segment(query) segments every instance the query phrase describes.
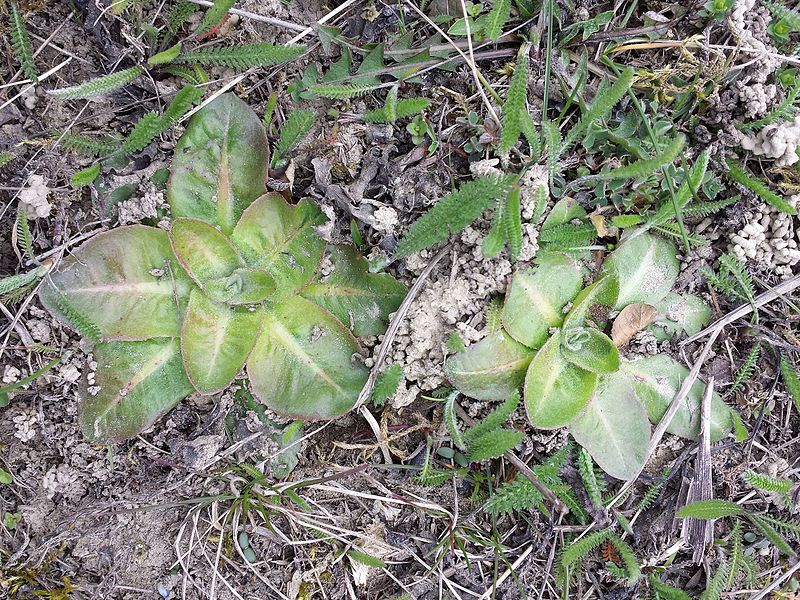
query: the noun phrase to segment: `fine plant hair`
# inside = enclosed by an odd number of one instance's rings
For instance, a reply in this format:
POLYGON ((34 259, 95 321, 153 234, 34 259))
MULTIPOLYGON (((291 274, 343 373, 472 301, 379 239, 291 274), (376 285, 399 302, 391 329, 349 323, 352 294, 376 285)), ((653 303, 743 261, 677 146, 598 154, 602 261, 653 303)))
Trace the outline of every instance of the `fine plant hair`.
POLYGON ((651 600, 691 600, 690 596, 681 590, 660 581, 656 574, 651 573, 648 578, 651 591, 651 600))
POLYGON ((602 530, 595 531, 572 543, 561 553, 558 566, 557 579, 561 585, 564 593, 562 597, 566 598, 570 597, 569 592, 570 585, 582 571, 585 563, 585 558, 602 544, 607 541, 611 543, 618 552, 623 565, 623 572, 629 585, 633 585, 639 579, 641 572, 641 565, 633 550, 627 543, 614 533, 610 527, 602 530))
POLYGON ((523 432, 515 430, 505 429, 501 427, 519 405, 520 397, 518 392, 513 393, 499 406, 492 411, 483 419, 464 431, 460 431, 457 421, 456 400, 459 395, 458 391, 452 391, 445 400, 443 418, 454 445, 467 454, 468 458, 471 462, 478 462, 498 458, 518 444, 524 436, 523 432))
POLYGON ((314 123, 316 115, 314 111, 302 109, 292 110, 281 128, 279 138, 274 146, 271 161, 273 167, 277 166, 285 162, 287 157, 303 140, 310 130, 314 123))
POLYGON ((522 249, 522 228, 520 204, 520 186, 516 183, 506 196, 497 200, 492 219, 490 230, 482 244, 483 253, 488 258, 495 258, 507 243, 512 262, 515 262, 522 249))
POLYGON ((722 558, 720 561, 714 574, 707 583, 705 591, 700 595, 701 600, 720 600, 725 589, 729 576, 730 565, 726 559, 722 558))
POLYGON ((48 93, 58 98, 66 100, 81 99, 88 99, 108 95, 118 90, 127 85, 143 74, 145 71, 144 67, 137 65, 117 72, 94 79, 80 85, 52 90, 48 91, 48 93))
MULTIPOLYGON (((514 147, 522 130, 523 114, 527 114, 526 104, 529 69, 528 47, 524 44, 518 55, 516 66, 510 82, 505 103, 502 110, 502 126, 499 150, 501 154, 507 154, 514 147)), ((495 7, 501 3, 497 2, 495 7)))
POLYGON ((13 156, 10 152, 4 151, 0 153, 0 168, 1 168, 11 161, 14 157, 13 156))
POLYGON ((734 376, 733 383, 725 395, 729 396, 741 389, 745 382, 751 380, 755 371, 756 366, 761 353, 761 345, 758 341, 752 347, 734 376))
POLYGON ((33 239, 26 213, 25 207, 20 203, 17 212, 14 227, 14 235, 17 244, 25 257, 31 260, 35 260, 35 253, 33 247, 33 239))
POLYGON ((593 460, 587 451, 582 447, 578 450, 577 459, 578 470, 585 490, 592 504, 595 509, 601 509, 603 505, 602 490, 595 473, 593 460))
POLYGON ((160 41, 163 46, 168 37, 176 34, 181 27, 186 23, 190 16, 198 10, 199 6, 187 0, 178 0, 164 16, 166 26, 162 32, 160 41))
POLYGON ((734 181, 754 193, 764 201, 780 211, 789 214, 793 215, 797 214, 797 210, 781 197, 769 189, 765 182, 747 172, 742 166, 730 160, 727 160, 728 176, 734 181))
POLYGON ((19 274, 0 279, 0 297, 7 299, 12 295, 16 296, 17 291, 23 289, 27 289, 29 285, 37 281, 46 271, 46 267, 40 267, 29 272, 19 274))
POLYGON ((388 367, 378 375, 376 382, 371 395, 372 400, 375 405, 380 406, 395 395, 404 377, 404 372, 401 365, 395 363, 388 367))
POLYGON ((274 65, 293 60, 305 52, 305 46, 299 45, 276 45, 268 43, 257 43, 230 47, 201 49, 182 53, 175 58, 174 62, 178 64, 199 64, 205 66, 222 66, 243 69, 254 67, 261 67, 274 65))
POLYGON ((781 102, 762 118, 736 126, 742 131, 748 132, 761 129, 766 126, 779 121, 787 121, 792 119, 796 110, 796 105, 800 97, 800 83, 795 83, 788 91, 783 101, 781 102))
MULTIPOLYGON (((539 490, 525 477, 519 474, 511 481, 500 484, 486 502, 483 509, 490 514, 500 515, 530 510, 535 507, 546 515, 550 515, 549 511, 539 490)), ((571 487, 561 479, 559 474, 573 449, 573 443, 568 443, 550 456, 541 464, 532 466, 532 470, 542 484, 552 492, 570 509, 570 513, 582 524, 586 523, 588 519, 588 514, 575 495, 571 487)))
POLYGON ((202 90, 193 86, 186 86, 179 91, 163 113, 151 112, 145 114, 134 126, 121 146, 122 154, 135 154, 147 147, 156 137, 169 129, 199 101, 203 94, 202 90))
POLYGON ((704 151, 687 171, 673 199, 662 204, 657 210, 646 222, 649 227, 665 226, 677 218, 679 210, 684 215, 684 210, 690 203, 701 186, 709 163, 710 155, 709 151, 704 151))
POLYGON ((729 590, 734 590, 740 575, 742 575, 745 583, 749 585, 755 584, 755 580, 756 564, 752 557, 745 554, 745 551, 742 533, 742 523, 741 519, 736 519, 733 527, 728 537, 728 544, 727 553, 730 566, 728 576, 725 588, 729 590))
POLYGON ((227 18, 229 9, 235 4, 236 0, 214 0, 213 5, 205 13, 196 33, 201 34, 207 32, 220 24, 223 20, 227 18))
POLYGON ((643 179, 649 177, 662 168, 673 163, 682 151, 685 144, 685 136, 678 135, 661 151, 652 157, 636 160, 629 164, 611 169, 600 173, 594 177, 600 179, 643 179))
POLYGON ((344 100, 359 97, 377 88, 374 83, 362 83, 354 82, 352 83, 330 84, 322 84, 311 86, 310 91, 314 94, 329 99, 344 100))
POLYGON ((102 339, 102 335, 98 326, 89 318, 74 308, 68 299, 63 294, 59 293, 55 298, 56 306, 63 316, 65 321, 82 336, 94 343, 98 343, 102 339))
POLYGON ((705 267, 702 272, 711 286, 721 293, 732 299, 743 300, 753 304, 755 300, 756 293, 754 284, 745 264, 732 255, 724 254, 719 259, 719 266, 717 272, 705 267))
POLYGON ((635 512, 644 511, 650 508, 661 493, 666 484, 670 469, 667 465, 660 473, 659 476, 647 489, 638 503, 635 512))
POLYGON ((461 231, 471 224, 498 200, 508 194, 516 180, 516 176, 488 176, 478 178, 461 185, 458 189, 439 200, 427 213, 414 222, 406 234, 399 242, 395 254, 396 258, 404 257, 448 239, 450 235, 461 231))
POLYGON ((11 11, 10 26, 11 44, 15 57, 19 63, 25 76, 34 83, 38 83, 38 74, 35 66, 32 47, 29 35, 25 26, 24 20, 18 9, 16 1, 12 0, 10 3, 11 11))
POLYGON ((504 27, 510 16, 511 4, 511 0, 495 0, 492 8, 487 15, 484 30, 488 38, 493 41, 497 41, 501 34, 504 27))
POLYGON ((366 121, 372 123, 393 123, 400 119, 406 118, 420 113, 430 106, 430 101, 425 98, 415 98, 397 99, 392 112, 388 96, 387 101, 384 107, 367 112, 361 117, 366 121))
POLYGON ((756 472, 752 470, 747 470, 742 474, 742 478, 750 485, 758 490, 782 494, 787 494, 791 489, 793 485, 792 481, 786 479, 770 477, 770 476, 756 472))
POLYGON ((108 156, 120 150, 121 145, 120 140, 107 136, 106 139, 98 139, 78 134, 66 133, 59 131, 52 131, 51 138, 55 140, 60 140, 59 144, 64 147, 79 153, 92 157, 108 156))
POLYGON ((785 354, 781 356, 780 365, 781 376, 786 388, 794 402, 796 407, 800 410, 800 377, 787 356, 785 354))
POLYGON ((581 117, 577 124, 570 129, 560 147, 559 155, 568 150, 581 138, 591 124, 604 118, 628 91, 633 82, 635 71, 631 68, 626 68, 611 86, 601 85, 591 103, 581 117))

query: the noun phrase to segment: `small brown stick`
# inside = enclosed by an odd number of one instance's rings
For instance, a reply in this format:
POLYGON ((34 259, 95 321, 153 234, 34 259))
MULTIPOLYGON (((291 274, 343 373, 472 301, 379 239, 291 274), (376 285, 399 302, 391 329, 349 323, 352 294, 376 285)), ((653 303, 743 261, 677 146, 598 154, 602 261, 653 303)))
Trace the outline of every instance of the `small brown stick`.
MULTIPOLYGON (((713 496, 713 489, 710 457, 711 445, 710 433, 711 417, 711 401, 714 390, 714 379, 710 378, 703 396, 701 406, 701 437, 695 461, 695 469, 689 487, 686 499, 687 503, 703 500, 710 500, 713 496)), ((693 561, 697 564, 701 564, 707 547, 713 542, 713 520, 704 520, 693 518, 686 518, 683 524, 683 536, 689 546, 693 548, 693 561)))
POLYGON ((368 423, 373 431, 378 442, 386 464, 392 464, 391 454, 388 447, 388 440, 382 432, 380 427, 375 418, 365 405, 371 394, 381 368, 387 356, 393 340, 411 305, 427 280, 435 266, 446 256, 450 246, 446 246, 439 251, 420 275, 415 282, 393 317, 387 329, 379 351, 367 380, 358 397, 355 407, 368 423))
POLYGON ((767 597, 768 594, 783 584, 787 580, 791 578, 794 573, 800 570, 800 561, 798 561, 788 570, 784 574, 777 578, 768 586, 753 596, 748 600, 761 600, 767 597))
POLYGON ((756 297, 752 304, 744 304, 699 332, 681 342, 682 346, 700 339, 710 333, 718 327, 723 327, 730 324, 752 312, 754 308, 757 309, 774 300, 790 293, 800 286, 800 275, 796 275, 791 278, 770 289, 756 297))

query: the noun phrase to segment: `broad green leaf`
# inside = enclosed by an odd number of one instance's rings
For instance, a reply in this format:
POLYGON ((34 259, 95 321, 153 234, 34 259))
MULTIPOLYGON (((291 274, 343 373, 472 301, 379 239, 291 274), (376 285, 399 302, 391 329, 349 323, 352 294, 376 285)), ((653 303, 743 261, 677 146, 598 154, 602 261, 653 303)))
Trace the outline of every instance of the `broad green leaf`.
POLYGON ((181 350, 187 375, 196 389, 205 394, 215 393, 227 387, 242 368, 255 342, 263 316, 263 310, 251 310, 247 308, 230 306, 210 301, 200 290, 194 289, 191 294, 182 329, 181 340, 181 350))
POLYGON ((224 94, 206 106, 192 117, 175 150, 167 194, 173 217, 192 217, 220 227, 223 233, 230 234, 244 211, 255 199, 264 194, 269 153, 265 130, 259 118, 247 104, 232 94, 224 94))
POLYGON ((95 346, 94 357, 98 364, 95 379, 99 391, 93 395, 91 386, 80 404, 79 419, 82 432, 90 440, 97 443, 109 443, 133 437, 143 431, 181 400, 194 391, 184 371, 178 337, 143 341, 102 343, 95 346))
POLYGON ((210 280, 226 277, 238 268, 244 266, 244 262, 239 256, 230 241, 217 229, 211 225, 198 219, 178 218, 173 222, 170 234, 170 238, 173 250, 179 262, 198 285, 203 286, 210 280))
POLYGON ((710 321, 711 313, 710 309, 704 300, 697 296, 671 292, 664 298, 654 305, 660 313, 655 322, 647 328, 660 340, 670 339, 680 334, 693 335, 699 332, 710 321))
POLYGON ((208 281, 204 289, 205 295, 213 301, 236 305, 251 304, 262 302, 274 293, 276 289, 275 281, 269 274, 262 270, 246 268, 240 268, 235 270, 228 276, 208 281))
MULTIPOLYGON (((634 388, 645 407, 652 423, 658 424, 689 372, 687 368, 665 354, 657 355, 622 363, 621 370, 631 378, 634 388)), ((694 440, 698 440, 700 428, 700 405, 706 385, 698 379, 693 385, 689 393, 682 403, 666 431, 675 435, 694 440)), ((711 441, 718 441, 730 431, 732 423, 731 411, 718 394, 714 393, 711 404, 711 441)))
POLYGON ((74 325, 77 319, 97 330, 101 339, 134 341, 160 337, 179 337, 181 321, 178 305, 184 306, 193 283, 174 258, 166 231, 136 224, 99 234, 80 247, 73 255, 66 258, 45 279, 39 294, 44 306, 63 321, 74 325))
POLYGON ((526 411, 531 424, 542 429, 556 429, 566 424, 578 415, 590 400, 597 386, 597 375, 573 365, 562 355, 558 336, 554 334, 532 359, 525 378, 524 394, 526 411))
POLYGON ((618 479, 626 480, 638 473, 647 458, 647 451, 651 433, 651 428, 647 413, 632 387, 627 377, 620 372, 602 378, 590 403, 568 426, 570 432, 579 444, 587 450, 595 461, 606 473, 618 479))
POLYGON ((467 396, 481 400, 503 400, 519 389, 524 380, 526 371, 535 353, 534 351, 519 343, 502 330, 490 334, 482 340, 470 346, 464 351, 449 358, 446 364, 448 377, 452 384, 467 396))
POLYGON ((304 289, 301 295, 328 310, 351 329, 356 336, 380 335, 385 331, 389 314, 396 311, 406 294, 406 287, 388 274, 371 274, 368 270, 368 262, 351 246, 335 246, 330 251, 330 257, 333 268, 332 272, 324 276, 304 289))
POLYGON ((332 314, 309 301, 295 296, 271 308, 267 313, 247 365, 247 370, 254 394, 271 409, 279 414, 308 420, 332 418, 344 414, 353 407, 368 375, 368 371, 355 356, 359 349, 354 336, 332 314))
POLYGON ((582 369, 596 373, 611 373, 617 371, 620 365, 619 351, 610 338, 601 332, 591 327, 575 327, 561 331, 561 352, 568 361, 582 369))
POLYGON ((548 254, 534 271, 518 271, 512 280, 503 309, 503 324, 507 331, 515 340, 532 348, 538 348, 547 340, 550 328, 560 326, 564 319, 563 307, 580 291, 583 284, 583 277, 580 267, 567 256, 559 254, 548 254))
POLYGON ((619 283, 619 292, 615 308, 620 309, 633 302, 656 303, 666 296, 677 278, 679 270, 679 263, 676 257, 676 249, 672 243, 648 233, 642 233, 622 242, 618 248, 608 256, 603 266, 604 272, 614 275, 619 283))
POLYGON ((588 318, 593 317, 592 308, 599 305, 608 307, 612 307, 616 304, 619 291, 619 285, 616 277, 606 275, 601 277, 596 281, 582 290, 574 299, 569 312, 564 320, 563 327, 567 328, 583 326, 588 318))
POLYGON ((267 271, 275 280, 279 291, 292 292, 310 283, 321 261, 326 243, 313 228, 324 223, 328 220, 314 203, 304 200, 294 206, 289 205, 280 194, 269 193, 256 200, 245 212, 231 235, 231 240, 249 266, 267 271))

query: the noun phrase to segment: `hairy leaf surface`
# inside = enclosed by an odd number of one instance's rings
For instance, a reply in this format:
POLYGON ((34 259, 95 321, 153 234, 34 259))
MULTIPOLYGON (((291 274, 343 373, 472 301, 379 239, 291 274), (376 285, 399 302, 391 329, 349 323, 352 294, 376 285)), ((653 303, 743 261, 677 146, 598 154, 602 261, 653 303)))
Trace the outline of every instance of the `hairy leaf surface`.
POLYGON ((328 419, 345 413, 353 407, 368 375, 368 371, 358 359, 352 356, 360 350, 354 337, 332 314, 311 302, 296 296, 271 308, 266 314, 262 328, 247 364, 247 370, 255 395, 270 408, 279 414, 304 419, 328 419))
POLYGON ((670 242, 645 232, 625 241, 605 260, 604 271, 615 276, 619 283, 619 292, 615 308, 620 309, 634 302, 643 302, 654 304, 666 296, 677 278, 679 266, 675 247, 670 242))
POLYGON ((263 310, 252 310, 242 307, 235 307, 211 301, 200 290, 194 289, 191 294, 182 329, 181 340, 181 349, 184 363, 188 377, 197 390, 206 394, 215 393, 227 387, 244 365, 256 339, 263 317, 263 310))
POLYGON ((292 207, 279 194, 269 193, 256 200, 245 212, 233 232, 231 240, 250 267, 266 270, 275 280, 280 291, 289 292, 295 291, 311 282, 322 258, 326 242, 315 232, 314 227, 325 223, 327 219, 319 208, 311 201, 303 201, 292 207))
POLYGON ((597 382, 597 375, 574 365, 567 360, 560 351, 559 336, 554 335, 542 347, 531 362, 526 375, 524 392, 526 409, 530 422, 536 427, 544 429, 555 429, 567 424, 584 408, 591 398, 595 390, 597 382))
MULTIPOLYGON (((665 413, 670 403, 688 374, 688 369, 667 355, 660 354, 624 363, 620 367, 629 376, 638 395, 645 407, 652 422, 657 424, 665 413)), ((705 388, 705 383, 698 379, 693 385, 689 393, 682 403, 666 431, 673 434, 697 441, 700 431, 700 404, 705 388)), ((711 404, 711 441, 718 441, 730 431, 732 422, 731 410, 715 391, 711 404)))
POLYGON ((651 427, 646 410, 637 396, 628 378, 623 373, 616 373, 603 378, 589 404, 568 426, 570 432, 579 444, 584 447, 603 470, 613 477, 625 480, 636 474, 647 458, 647 450, 651 432, 651 427))
POLYGON ((456 354, 447 360, 446 369, 449 379, 460 391, 468 396, 481 400, 502 400, 518 390, 524 380, 526 371, 534 355, 535 351, 519 343, 503 331, 497 331, 471 346, 466 351, 456 354))
POLYGON ((406 287, 388 274, 369 274, 367 261, 351 246, 337 246, 331 249, 330 256, 334 271, 305 288, 302 293, 303 297, 314 302, 331 312, 353 331, 356 336, 364 336, 379 335, 385 331, 388 315, 398 308, 406 294, 406 287))
POLYGON ((72 312, 94 325, 103 340, 144 340, 156 337, 178 337, 180 329, 180 307, 185 305, 192 282, 174 258, 166 232, 159 229, 134 224, 99 234, 84 244, 71 256, 65 258, 47 278, 40 289, 40 298, 44 306, 68 325, 74 323, 72 312), (70 307, 69 311, 63 310, 66 305, 70 307))
POLYGON ((145 430, 162 415, 193 391, 182 365, 179 340, 175 337, 135 342, 115 342, 98 344, 95 348, 94 355, 98 365, 95 377, 96 385, 101 389, 97 394, 87 393, 81 401, 79 419, 82 432, 88 439, 98 443, 110 443, 132 437, 145 430))
POLYGON ((538 348, 547 340, 550 328, 560 326, 564 319, 563 307, 579 292, 583 284, 583 277, 579 266, 567 256, 558 254, 548 254, 534 271, 519 271, 513 278, 503 309, 503 324, 507 331, 515 340, 532 348, 538 348))
POLYGON ((224 94, 199 111, 189 122, 186 131, 176 146, 167 193, 167 197, 174 217, 192 217, 220 227, 223 233, 230 234, 244 211, 253 201, 264 193, 269 153, 265 131, 260 119, 248 105, 232 94, 224 94))

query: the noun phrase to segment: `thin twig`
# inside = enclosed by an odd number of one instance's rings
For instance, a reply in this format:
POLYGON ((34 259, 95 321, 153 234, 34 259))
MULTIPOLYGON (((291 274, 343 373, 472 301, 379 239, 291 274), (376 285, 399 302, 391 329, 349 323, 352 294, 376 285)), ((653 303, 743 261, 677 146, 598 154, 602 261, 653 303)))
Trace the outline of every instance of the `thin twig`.
MULTIPOLYGON (((256 21, 263 22, 278 27, 300 32, 306 31, 309 27, 275 18, 258 14, 235 8, 231 8, 227 12, 256 21)), ((188 0, 194 4, 210 7, 215 4, 208 0, 188 0)))

